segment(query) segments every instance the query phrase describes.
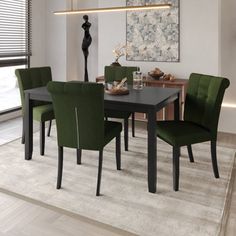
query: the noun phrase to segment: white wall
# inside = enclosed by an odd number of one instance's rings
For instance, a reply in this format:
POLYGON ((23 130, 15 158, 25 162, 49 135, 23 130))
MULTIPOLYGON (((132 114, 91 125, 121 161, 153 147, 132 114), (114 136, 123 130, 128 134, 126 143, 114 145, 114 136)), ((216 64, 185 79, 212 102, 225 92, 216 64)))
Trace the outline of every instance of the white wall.
POLYGON ((31 67, 43 66, 45 65, 46 47, 46 37, 45 33, 46 29, 45 21, 46 13, 46 5, 45 0, 33 0, 32 3, 32 52, 31 63, 31 67))
POLYGON ((57 80, 64 81, 66 80, 66 17, 59 17, 54 15, 53 11, 61 9, 65 9, 66 5, 66 0, 33 0, 32 3, 32 48, 31 67, 46 66, 51 66, 52 70, 53 80, 57 80))
POLYGON ((236 37, 236 16, 235 12, 236 8, 236 1, 234 0, 225 0, 224 5, 222 2, 221 11, 222 15, 221 26, 221 74, 231 79, 231 85, 228 90, 226 96, 226 101, 229 103, 236 103, 236 98, 235 94, 236 88, 236 37))
POLYGON ((49 66, 51 66, 52 70, 53 80, 64 81, 66 80, 66 18, 62 16, 57 16, 53 14, 54 11, 59 10, 66 9, 66 0, 46 0, 46 14, 45 18, 46 30, 46 44, 45 63, 49 66))
MULTIPOLYGON (((218 43, 218 22, 217 20, 219 16, 218 4, 218 0, 207 0, 209 1, 201 0, 182 0, 180 3, 180 63, 148 62, 144 62, 126 61, 124 57, 120 61, 122 65, 138 65, 143 72, 147 72, 156 67, 160 67, 163 71, 172 73, 180 78, 188 78, 190 73, 196 71, 201 73, 218 74, 218 56, 219 50, 218 43)), ((112 54, 112 49, 119 43, 126 43, 126 13, 108 13, 99 15, 99 23, 98 27, 99 31, 99 44, 98 48, 99 62, 98 61, 99 74, 103 74, 103 67, 110 64, 115 60, 112 54)), ((125 5, 126 1, 122 0, 113 1, 113 3, 109 2, 106 0, 99 0, 99 6, 121 5, 125 5)))
POLYGON ((221 75, 222 75, 230 79, 230 87, 227 89, 224 102, 231 105, 235 105, 235 107, 223 107, 222 110, 220 122, 220 130, 232 133, 236 133, 236 92, 236 26, 235 28, 236 20, 236 16, 235 12, 236 8, 236 0, 222 0, 221 5, 220 43, 220 65, 221 75))
MULTIPOLYGON (((67 80, 77 80, 84 81, 84 56, 81 48, 84 35, 84 31, 81 27, 84 22, 83 18, 83 14, 79 15, 71 15, 67 16, 67 80)), ((92 37, 92 43, 89 48, 88 65, 88 73, 89 81, 95 81, 95 79, 98 74, 97 70, 98 68, 98 18, 97 14, 89 14, 89 22, 92 24, 90 29, 90 33, 92 37)), ((97 0, 74 0, 74 8, 84 8, 97 7, 97 0)))
POLYGON ((67 59, 67 79, 68 81, 73 80, 82 80, 81 74, 83 69, 81 60, 79 60, 80 56, 79 53, 81 49, 80 42, 80 36, 78 30, 79 26, 80 16, 78 15, 71 15, 66 17, 66 27, 67 43, 66 45, 67 49, 66 53, 67 59))

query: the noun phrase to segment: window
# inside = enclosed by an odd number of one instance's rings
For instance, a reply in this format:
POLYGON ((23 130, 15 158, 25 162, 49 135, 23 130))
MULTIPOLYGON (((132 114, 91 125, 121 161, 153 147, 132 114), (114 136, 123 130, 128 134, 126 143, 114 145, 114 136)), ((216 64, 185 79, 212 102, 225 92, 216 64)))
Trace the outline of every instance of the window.
POLYGON ((29 66, 30 61, 31 49, 31 0, 1 0, 0 3, 0 99, 0 112, 14 108, 20 106, 20 100, 19 91, 14 73, 15 69, 29 66))

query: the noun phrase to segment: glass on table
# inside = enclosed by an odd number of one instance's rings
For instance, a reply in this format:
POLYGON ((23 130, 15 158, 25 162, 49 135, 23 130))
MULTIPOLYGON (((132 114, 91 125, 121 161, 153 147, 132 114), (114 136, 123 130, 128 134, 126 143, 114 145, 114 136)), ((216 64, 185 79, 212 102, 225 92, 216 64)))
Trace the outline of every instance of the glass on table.
POLYGON ((143 73, 142 76, 143 87, 145 87, 147 83, 148 79, 148 77, 149 77, 147 73, 143 73))
POLYGON ((138 71, 134 71, 133 74, 133 89, 139 90, 143 89, 142 73, 143 72, 138 71))

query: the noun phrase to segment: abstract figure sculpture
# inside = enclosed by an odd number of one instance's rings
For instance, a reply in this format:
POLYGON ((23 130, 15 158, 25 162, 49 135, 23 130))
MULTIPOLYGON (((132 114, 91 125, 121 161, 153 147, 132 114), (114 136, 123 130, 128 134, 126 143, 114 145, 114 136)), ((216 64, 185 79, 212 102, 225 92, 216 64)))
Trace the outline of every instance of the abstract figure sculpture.
POLYGON ((85 22, 82 25, 83 30, 84 28, 84 36, 82 44, 82 48, 85 60, 85 68, 84 81, 87 82, 88 82, 88 78, 87 63, 87 59, 89 54, 89 50, 88 49, 91 44, 92 40, 92 38, 90 34, 89 30, 91 26, 91 24, 92 23, 88 22, 88 15, 84 15, 83 18, 85 22))

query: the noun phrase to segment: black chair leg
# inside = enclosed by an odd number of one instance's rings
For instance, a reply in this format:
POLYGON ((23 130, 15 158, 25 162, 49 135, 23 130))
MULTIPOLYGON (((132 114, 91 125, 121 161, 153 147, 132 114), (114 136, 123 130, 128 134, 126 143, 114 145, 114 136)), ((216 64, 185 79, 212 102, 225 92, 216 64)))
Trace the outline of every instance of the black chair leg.
POLYGON ((77 151, 77 164, 80 165, 81 163, 82 150, 80 149, 76 149, 77 151))
POLYGON ((132 137, 135 137, 135 114, 133 111, 132 116, 132 137))
POLYGON ((24 120, 23 118, 22 127, 22 134, 21 143, 24 144, 25 144, 25 138, 24 125, 24 120))
POLYGON ((50 119, 49 124, 47 135, 49 138, 51 130, 52 120, 51 121, 50 119))
POLYGON ((25 138, 24 131, 22 131, 22 133, 21 144, 25 144, 25 138))
POLYGON ((219 178, 219 174, 217 161, 216 146, 216 141, 212 140, 211 143, 211 156, 213 169, 215 178, 219 178))
POLYGON ((128 128, 129 130, 128 123, 128 118, 126 119, 124 119, 124 137, 125 151, 128 151, 128 128))
POLYGON ((120 133, 116 138, 116 160, 117 170, 121 170, 121 142, 120 133))
POLYGON ((103 150, 100 150, 99 153, 99 159, 98 170, 97 185, 96 196, 99 196, 100 194, 101 177, 102 173, 102 169, 103 155, 103 150))
POLYGON ((173 147, 173 187, 174 191, 178 191, 179 189, 179 163, 180 151, 180 147, 173 147))
POLYGON ((194 162, 194 157, 193 156, 192 149, 191 145, 187 145, 188 154, 189 156, 190 162, 194 162))
POLYGON ((58 149, 58 169, 57 184, 57 189, 60 189, 61 187, 62 178, 63 164, 63 147, 59 146, 58 149))
POLYGON ((44 156, 42 155, 44 155, 45 147, 45 122, 40 122, 40 155, 44 156))

